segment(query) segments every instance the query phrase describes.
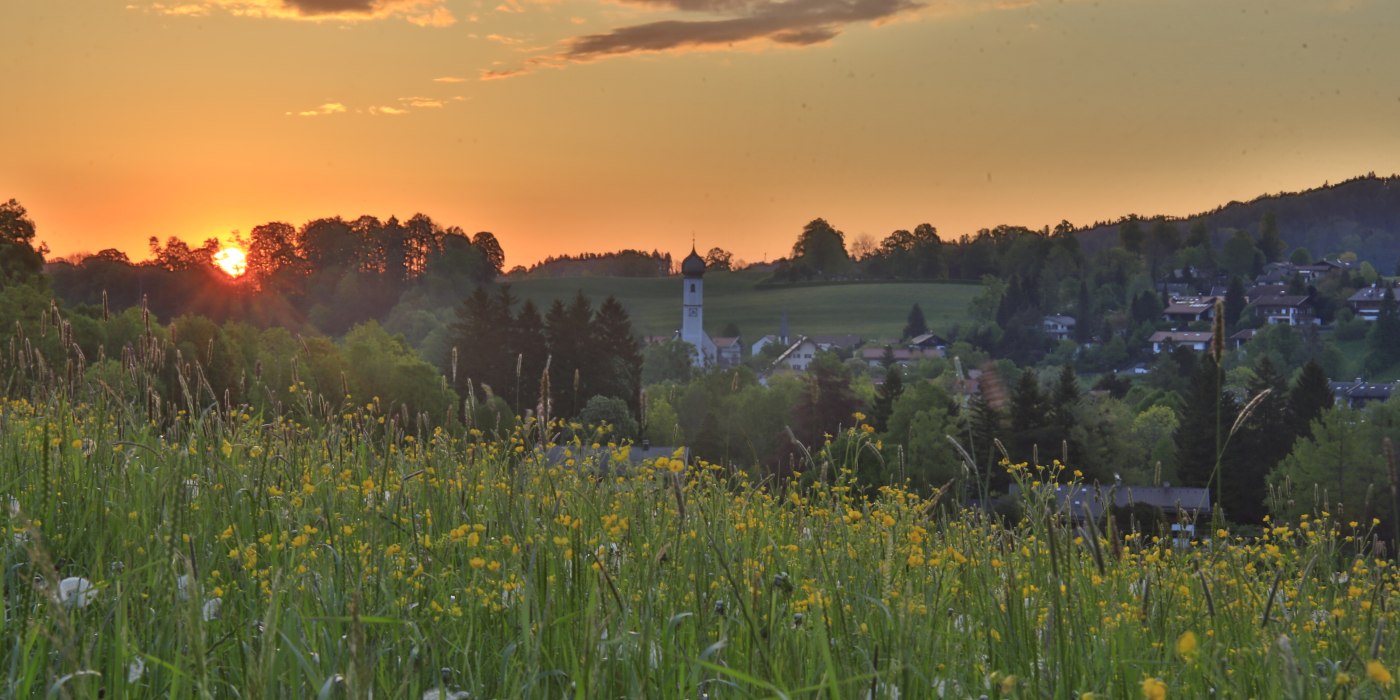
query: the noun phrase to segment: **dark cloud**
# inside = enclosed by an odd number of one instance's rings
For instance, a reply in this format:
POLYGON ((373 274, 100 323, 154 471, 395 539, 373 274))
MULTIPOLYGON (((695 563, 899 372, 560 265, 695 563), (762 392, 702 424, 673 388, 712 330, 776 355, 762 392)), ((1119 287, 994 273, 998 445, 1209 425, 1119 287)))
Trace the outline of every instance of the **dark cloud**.
POLYGON ((367 14, 376 11, 376 0, 283 0, 285 5, 303 15, 315 15, 353 13, 367 14))
POLYGON ((602 57, 638 52, 650 52, 724 45, 754 40, 766 40, 789 45, 808 45, 827 41, 840 34, 843 25, 865 21, 876 21, 919 8, 924 4, 915 0, 793 0, 771 1, 715 0, 633 0, 635 4, 666 7, 683 11, 739 15, 712 20, 670 20, 623 27, 605 33, 578 37, 570 42, 562 57, 573 61, 586 61, 602 57))

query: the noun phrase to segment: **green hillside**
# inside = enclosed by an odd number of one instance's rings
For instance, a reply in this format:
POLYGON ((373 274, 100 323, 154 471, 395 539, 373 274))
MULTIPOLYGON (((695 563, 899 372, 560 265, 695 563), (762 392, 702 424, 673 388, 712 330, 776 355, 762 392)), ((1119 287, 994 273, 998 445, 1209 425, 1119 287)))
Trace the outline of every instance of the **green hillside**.
MULTIPOLYGON (((787 311, 792 335, 854 333, 870 339, 898 338, 911 305, 918 302, 931 330, 938 331, 965 320, 968 303, 980 287, 974 284, 938 283, 871 283, 779 288, 758 290, 753 287, 766 273, 750 272, 712 273, 705 275, 705 326, 710 335, 718 335, 727 323, 734 322, 748 341, 777 332, 782 312, 787 311)), ((611 294, 626 306, 638 335, 666 335, 679 328, 681 317, 681 278, 641 278, 585 277, 581 278, 520 280, 511 282, 512 291, 519 299, 531 299, 545 311, 554 298, 569 300, 580 289, 597 303, 611 294)))

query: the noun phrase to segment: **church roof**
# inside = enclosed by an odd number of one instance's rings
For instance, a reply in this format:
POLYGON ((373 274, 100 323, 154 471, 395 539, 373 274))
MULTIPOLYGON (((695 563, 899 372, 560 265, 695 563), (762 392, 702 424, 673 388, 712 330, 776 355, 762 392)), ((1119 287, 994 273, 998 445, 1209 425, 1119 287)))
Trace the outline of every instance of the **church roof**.
POLYGON ((693 246, 690 254, 682 261, 681 268, 682 274, 687 277, 702 277, 705 271, 705 264, 703 259, 697 253, 693 246))

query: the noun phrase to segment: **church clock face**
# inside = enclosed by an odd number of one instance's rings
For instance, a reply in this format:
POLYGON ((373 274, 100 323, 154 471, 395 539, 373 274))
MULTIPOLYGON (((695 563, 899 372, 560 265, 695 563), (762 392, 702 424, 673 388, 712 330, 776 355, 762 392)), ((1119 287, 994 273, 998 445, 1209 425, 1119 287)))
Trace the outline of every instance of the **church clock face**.
POLYGON ((694 307, 687 307, 687 315, 691 317, 696 317, 698 314, 698 309, 694 307))

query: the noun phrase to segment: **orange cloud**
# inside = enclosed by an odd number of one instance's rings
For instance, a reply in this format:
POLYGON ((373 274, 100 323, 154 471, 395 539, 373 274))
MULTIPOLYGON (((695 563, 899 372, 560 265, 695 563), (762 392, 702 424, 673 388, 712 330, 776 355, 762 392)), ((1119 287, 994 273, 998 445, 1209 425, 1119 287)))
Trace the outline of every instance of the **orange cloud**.
POLYGON ((287 112, 288 115, 293 115, 307 117, 321 116, 333 114, 338 114, 347 112, 347 108, 344 104, 337 102, 328 102, 314 109, 296 112, 287 112))
POLYGON ((347 22, 399 18, 419 26, 438 27, 451 26, 457 19, 446 6, 444 0, 195 0, 190 2, 178 3, 151 2, 144 8, 153 12, 170 15, 206 15, 217 10, 236 16, 318 21, 330 20, 347 22))

